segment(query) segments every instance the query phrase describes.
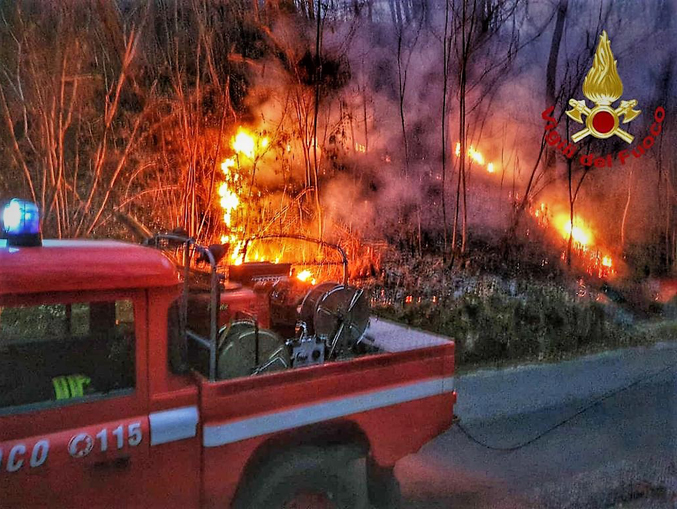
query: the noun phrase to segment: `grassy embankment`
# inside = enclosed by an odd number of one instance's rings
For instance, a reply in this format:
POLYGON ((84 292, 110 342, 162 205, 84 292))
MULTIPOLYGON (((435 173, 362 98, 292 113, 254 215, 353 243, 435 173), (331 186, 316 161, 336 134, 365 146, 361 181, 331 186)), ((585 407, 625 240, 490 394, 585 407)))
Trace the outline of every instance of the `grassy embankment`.
POLYGON ((567 292, 552 287, 536 285, 515 296, 497 292, 486 295, 473 292, 457 297, 442 297, 433 302, 429 298, 420 303, 402 303, 374 306, 375 314, 419 328, 454 338, 457 346, 457 364, 463 370, 484 366, 500 366, 528 362, 553 362, 598 351, 649 344, 677 339, 677 320, 663 319, 659 312, 653 317, 640 320, 631 317, 628 312, 608 303, 577 299, 567 292))

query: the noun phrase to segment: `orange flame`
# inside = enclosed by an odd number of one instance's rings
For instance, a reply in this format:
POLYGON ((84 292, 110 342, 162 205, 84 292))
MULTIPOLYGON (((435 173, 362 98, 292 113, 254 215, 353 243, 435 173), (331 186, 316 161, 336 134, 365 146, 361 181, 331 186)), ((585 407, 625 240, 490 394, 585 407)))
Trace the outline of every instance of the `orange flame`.
POLYGON ((240 129, 233 140, 232 147, 237 153, 245 155, 251 159, 255 158, 254 157, 255 147, 255 141, 253 137, 248 133, 241 128, 240 129))
POLYGON ((236 162, 234 156, 225 160, 221 164, 221 169, 224 174, 225 181, 218 187, 218 193, 220 197, 220 204, 224 214, 224 222, 230 229, 232 222, 232 213, 239 206, 240 202, 239 197, 232 185, 239 180, 239 174, 231 171, 231 168, 236 167, 236 162))
POLYGON ((475 150, 471 145, 468 150, 468 156, 476 162, 481 165, 485 165, 485 161, 483 155, 479 152, 475 150))
POLYGON ((589 247, 593 242, 593 236, 590 229, 580 221, 575 218, 574 220, 573 229, 570 219, 564 213, 556 218, 555 223, 565 239, 568 239, 571 234, 573 241, 579 244, 583 247, 589 247))
POLYGON ((244 206, 242 199, 243 188, 241 174, 241 166, 246 160, 241 159, 241 156, 253 160, 263 153, 270 145, 270 138, 263 136, 259 136, 241 126, 231 140, 230 145, 235 154, 222 162, 220 166, 224 176, 223 182, 216 188, 220 198, 219 203, 223 212, 223 221, 229 232, 221 236, 221 243, 229 243, 231 247, 230 260, 232 264, 238 265, 242 263, 242 251, 244 244, 241 238, 244 234, 244 229, 241 223, 241 213, 244 206))
POLYGON ((297 279, 303 282, 310 282, 311 286, 316 284, 316 280, 312 277, 312 272, 308 270, 304 270, 299 273, 296 276, 297 279))
MULTIPOLYGON (((246 199, 250 195, 249 178, 244 178, 256 163, 258 158, 270 147, 271 142, 269 138, 258 133, 240 126, 230 141, 230 147, 234 154, 221 162, 220 166, 223 177, 216 187, 223 216, 224 231, 220 239, 222 244, 230 244, 228 262, 233 265, 240 265, 245 261, 268 261, 279 263, 285 254, 286 244, 279 250, 275 249, 271 250, 266 249, 265 245, 250 245, 246 253, 246 260, 243 255, 245 245, 244 238, 249 232, 245 231, 246 211, 250 205, 246 199)), ((303 270, 295 276, 298 280, 314 285, 316 284, 316 275, 307 270, 303 270)), ((292 150, 291 144, 281 145, 280 149, 288 152, 292 150)))
MULTIPOLYGON (((467 156, 480 166, 485 166, 488 173, 495 173, 495 166, 493 162, 487 163, 483 154, 477 150, 473 146, 469 146, 467 152, 467 156)), ((457 142, 455 148, 455 154, 458 158, 461 153, 461 144, 457 142)))
MULTIPOLYGON (((579 218, 574 216, 573 229, 572 227, 569 214, 565 213, 557 214, 553 219, 549 206, 540 202, 540 206, 532 208, 530 212, 541 228, 548 228, 551 224, 561 237, 567 242, 571 235, 574 250, 578 257, 584 261, 586 270, 589 274, 602 278, 616 273, 613 259, 604 249, 597 246, 592 228, 579 218)), ((562 260, 566 258, 566 252, 562 252, 562 260)))
POLYGON ((247 156, 250 159, 254 159, 261 150, 261 149, 265 149, 269 146, 270 142, 269 138, 265 137, 258 137, 254 134, 248 131, 243 127, 239 127, 237 132, 231 143, 231 148, 238 154, 247 156))

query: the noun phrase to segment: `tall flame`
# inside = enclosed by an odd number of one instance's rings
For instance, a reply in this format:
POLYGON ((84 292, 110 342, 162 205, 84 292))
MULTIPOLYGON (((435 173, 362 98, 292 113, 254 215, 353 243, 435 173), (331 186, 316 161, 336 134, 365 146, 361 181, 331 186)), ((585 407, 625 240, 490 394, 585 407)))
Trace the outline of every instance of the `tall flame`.
POLYGON ((593 64, 584 81, 583 86, 583 92, 585 96, 596 104, 605 105, 609 105, 621 97, 623 90, 623 86, 619 75, 617 71, 617 62, 614 58, 607 33, 603 30, 595 54, 593 64))
MULTIPOLYGON (((217 188, 220 204, 223 214, 223 220, 225 231, 221 238, 221 244, 230 244, 230 263, 238 265, 243 262, 244 238, 246 234, 245 222, 249 204, 244 198, 251 187, 243 177, 251 166, 256 164, 259 158, 264 155, 271 145, 271 140, 264 134, 249 130, 241 125, 230 141, 230 147, 235 154, 223 160, 220 166, 223 173, 223 179, 217 188)), ((259 261, 264 259, 260 252, 247 252, 247 258, 259 261)), ((291 150, 290 145, 287 150, 291 150)), ((276 259, 276 263, 280 260, 276 259)))

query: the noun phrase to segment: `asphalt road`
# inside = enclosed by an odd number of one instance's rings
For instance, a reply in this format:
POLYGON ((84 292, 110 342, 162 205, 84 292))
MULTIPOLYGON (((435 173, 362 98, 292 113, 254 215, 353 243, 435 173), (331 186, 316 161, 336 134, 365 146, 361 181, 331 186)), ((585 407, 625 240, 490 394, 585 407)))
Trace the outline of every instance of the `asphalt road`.
POLYGON ((481 372, 457 378, 459 401, 456 410, 466 430, 479 440, 495 446, 511 446, 528 440, 580 411, 592 401, 611 391, 621 390, 530 445, 511 452, 489 450, 473 442, 456 426, 424 447, 418 454, 405 458, 395 467, 405 498, 404 507, 414 509, 508 507, 572 508, 577 507, 677 507, 677 345, 665 344, 650 348, 640 348, 602 354, 560 364, 481 372), (644 380, 625 390, 621 389, 638 380, 644 380))

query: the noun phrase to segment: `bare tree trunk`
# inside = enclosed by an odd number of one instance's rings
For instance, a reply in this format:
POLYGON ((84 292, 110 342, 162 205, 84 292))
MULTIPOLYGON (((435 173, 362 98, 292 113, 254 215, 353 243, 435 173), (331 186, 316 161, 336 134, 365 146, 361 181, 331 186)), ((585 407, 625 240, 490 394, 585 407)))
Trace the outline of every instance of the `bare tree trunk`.
MULTIPOLYGON (((559 51, 564 30, 568 5, 568 0, 560 0, 558 5, 555 26, 552 39, 546 74, 545 101, 545 109, 555 105, 556 99, 556 92, 557 66, 559 51)), ((545 169, 552 168, 555 164, 555 152, 553 148, 546 147, 545 159, 543 160, 545 169)))
MULTIPOLYGON (((447 106, 449 67, 451 43, 452 38, 449 34, 450 12, 450 0, 445 0, 445 17, 443 42, 443 87, 442 106, 441 121, 442 151, 441 155, 442 159, 442 203, 443 225, 443 257, 446 262, 448 247, 448 231, 447 204, 446 200, 447 190, 446 184, 447 180, 447 155, 446 151, 448 134, 446 130, 447 122, 447 106)), ((452 239, 452 252, 455 248, 456 230, 456 219, 454 223, 452 239)))
MULTIPOLYGON (((472 33, 472 25, 468 34, 468 19, 467 4, 468 0, 462 0, 462 11, 460 24, 461 30, 461 47, 459 55, 459 113, 460 155, 459 180, 463 197, 463 211, 461 253, 464 253, 467 241, 466 173, 467 140, 466 125, 466 99, 467 69, 468 65, 470 37, 472 33)), ((458 210, 456 214, 458 218, 458 210)))
POLYGON ((389 0, 389 8, 393 24, 397 29, 401 28, 403 23, 401 14, 401 10, 399 4, 399 0, 389 0))
POLYGON ((400 119, 404 152, 405 157, 404 174, 405 178, 407 178, 409 174, 409 161, 408 140, 406 132, 405 112, 404 109, 407 75, 407 69, 403 69, 402 62, 402 42, 403 35, 401 29, 398 32, 397 57, 398 69, 398 84, 399 106, 400 119))
POLYGON ((567 251, 566 258, 567 266, 571 267, 572 255, 573 232, 574 224, 574 198, 572 184, 572 159, 567 158, 568 191, 569 201, 569 233, 567 245, 567 251))
POLYGON ((365 153, 369 153, 369 132, 368 127, 367 104, 367 88, 365 83, 362 88, 362 103, 363 117, 364 131, 365 149, 365 153))
POLYGON ((628 176, 628 187, 626 203, 624 209, 621 226, 621 247, 624 251, 625 248, 626 234, 626 227, 628 212, 630 207, 631 197, 631 193, 633 181, 633 172, 631 169, 628 176))
MULTIPOLYGON (((408 73, 412 55, 417 44, 422 26, 423 15, 421 16, 416 31, 413 41, 408 49, 408 54, 405 62, 403 62, 404 24, 397 27, 397 54, 398 76, 398 90, 400 121, 401 126, 404 155, 404 166, 403 170, 405 180, 408 181, 410 177, 409 164, 410 164, 409 145, 406 127, 405 106, 408 73)), ((417 235, 418 239, 417 243, 419 256, 422 255, 421 222, 421 207, 420 200, 417 200, 416 207, 417 211, 418 231, 417 235)), ((444 201, 444 192, 442 198, 444 201)), ((399 213, 402 214, 402 208, 399 213)))
POLYGON ((315 62, 316 77, 315 75, 315 97, 313 127, 313 144, 315 199, 315 203, 318 222, 318 235, 319 239, 323 239, 323 218, 320 200, 319 177, 319 171, 317 147, 318 143, 317 134, 320 99, 320 88, 322 77, 321 49, 322 7, 321 0, 317 0, 316 31, 315 62))
MULTIPOLYGON (((573 234, 575 223, 575 214, 574 207, 583 183, 591 168, 588 166, 584 166, 581 176, 576 185, 575 190, 573 187, 573 158, 567 158, 568 179, 569 201, 570 216, 569 229, 569 234, 567 250, 567 265, 571 267, 572 257, 572 252, 573 234)), ((566 132, 569 133, 569 120, 567 116, 566 132)))
MULTIPOLYGON (((659 213, 662 217, 661 226, 656 228, 657 242, 664 242, 665 259, 661 260, 660 250, 656 250, 655 264, 659 266, 664 264, 666 271, 672 265, 670 240, 671 226, 671 214, 674 201, 674 190, 668 170, 664 168, 665 160, 663 152, 663 136, 657 138, 656 156, 655 161, 658 178, 656 193, 658 200, 659 213), (660 187, 664 185, 664 192, 660 187)), ((673 70, 675 58, 675 52, 671 46, 659 68, 664 70, 656 90, 656 96, 661 99, 662 105, 666 110, 670 111, 672 99, 670 92, 670 85, 673 80, 673 70)), ((654 30, 661 35, 670 33, 671 25, 674 21, 674 2, 665 1, 660 3, 660 7, 656 10, 657 16, 654 23, 654 30)))

